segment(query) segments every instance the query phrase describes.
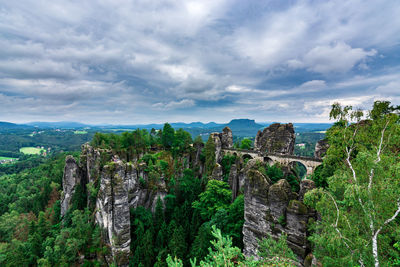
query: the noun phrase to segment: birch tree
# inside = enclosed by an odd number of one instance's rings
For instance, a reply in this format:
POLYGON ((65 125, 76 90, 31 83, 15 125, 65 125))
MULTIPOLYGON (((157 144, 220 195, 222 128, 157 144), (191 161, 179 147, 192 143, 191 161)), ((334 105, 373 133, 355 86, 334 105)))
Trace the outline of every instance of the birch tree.
POLYGON ((400 240, 399 220, 400 206, 400 133, 398 108, 392 107, 389 102, 375 102, 373 109, 366 114, 368 119, 362 120, 364 113, 358 110, 353 111, 351 106, 342 107, 338 103, 332 106, 330 117, 336 120, 335 124, 327 133, 327 137, 331 146, 327 152, 331 157, 336 156, 341 159, 335 169, 334 175, 328 178, 328 187, 324 189, 316 189, 308 193, 305 200, 307 204, 314 207, 319 213, 321 217, 314 225, 314 233, 311 238, 314 245, 314 253, 325 266, 388 266, 393 258, 399 255, 393 244, 400 240))

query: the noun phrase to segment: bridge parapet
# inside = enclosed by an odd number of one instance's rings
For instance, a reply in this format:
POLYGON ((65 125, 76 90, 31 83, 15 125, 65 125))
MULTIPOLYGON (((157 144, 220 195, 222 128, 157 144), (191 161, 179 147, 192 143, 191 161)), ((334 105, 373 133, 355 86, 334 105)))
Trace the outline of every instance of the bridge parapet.
POLYGON ((272 156, 283 158, 293 159, 295 160, 308 161, 323 162, 322 159, 317 158, 313 157, 309 157, 293 155, 281 154, 269 153, 265 153, 263 154, 259 154, 265 157, 272 156))
POLYGON ((223 148, 223 150, 234 151, 234 152, 249 153, 258 153, 258 151, 254 150, 239 149, 231 148, 223 148))
POLYGON ((313 157, 309 157, 293 155, 282 154, 270 153, 262 153, 256 150, 237 149, 233 148, 224 148, 223 150, 231 151, 241 153, 246 153, 257 154, 261 157, 275 156, 276 157, 292 159, 296 160, 309 161, 322 162, 322 159, 317 158, 313 157))
POLYGON ((301 163, 305 166, 307 171, 307 175, 311 175, 314 171, 316 167, 322 164, 322 160, 318 158, 292 155, 283 154, 269 153, 262 153, 258 151, 254 150, 237 149, 231 148, 225 148, 221 150, 223 150, 226 152, 231 152, 236 153, 240 155, 244 155, 247 154, 254 158, 261 159, 259 160, 265 161, 266 158, 270 158, 273 163, 278 162, 284 165, 288 165, 296 161, 301 163))

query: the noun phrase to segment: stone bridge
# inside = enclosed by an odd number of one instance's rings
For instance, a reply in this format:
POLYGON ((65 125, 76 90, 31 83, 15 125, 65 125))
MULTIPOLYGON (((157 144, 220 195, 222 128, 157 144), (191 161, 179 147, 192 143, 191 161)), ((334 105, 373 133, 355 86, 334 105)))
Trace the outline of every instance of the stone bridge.
POLYGON ((248 158, 257 159, 270 165, 272 165, 278 162, 282 165, 287 166, 294 162, 299 162, 305 166, 307 173, 307 175, 311 175, 318 166, 322 164, 322 159, 311 157, 307 157, 291 155, 284 154, 262 153, 258 151, 254 150, 248 150, 228 148, 223 148, 222 151, 226 154, 231 154, 239 156, 239 155, 244 158, 248 158))

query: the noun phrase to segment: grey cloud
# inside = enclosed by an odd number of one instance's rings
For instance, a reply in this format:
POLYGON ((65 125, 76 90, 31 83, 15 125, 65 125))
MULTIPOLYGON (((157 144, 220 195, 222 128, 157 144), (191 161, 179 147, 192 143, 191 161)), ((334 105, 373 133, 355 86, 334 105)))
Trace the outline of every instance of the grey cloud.
POLYGON ((301 1, 290 4, 277 4, 219 0, 195 1, 122 1, 108 0, 97 2, 87 0, 75 2, 20 0, 0 3, 0 46, 5 49, 0 50, 0 91, 2 104, 9 103, 10 111, 5 119, 21 118, 23 113, 37 116, 35 120, 48 117, 67 116, 95 121, 165 121, 171 119, 204 120, 204 117, 227 118, 222 114, 218 116, 217 111, 252 117, 257 106, 268 115, 282 118, 282 110, 298 119, 302 111, 309 120, 311 115, 297 99, 323 98, 328 89, 335 92, 340 100, 362 93, 361 86, 368 86, 370 95, 383 96, 394 94, 391 83, 399 81, 392 77, 394 70, 378 75, 377 70, 369 61, 380 60, 374 55, 399 42, 400 19, 398 15, 400 7, 391 1, 325 1, 321 2, 301 1), (270 85, 271 73, 279 74, 304 70, 306 76, 292 82, 293 86, 270 85), (351 70, 361 78, 351 78, 345 73, 351 70), (210 107, 206 109, 197 108, 200 102, 210 107), (384 10, 386 16, 381 16, 377 10, 384 10), (18 107, 23 104, 32 111, 18 107), (330 72, 339 72, 341 76, 335 76, 330 72), (173 110, 185 110, 184 114, 173 110))

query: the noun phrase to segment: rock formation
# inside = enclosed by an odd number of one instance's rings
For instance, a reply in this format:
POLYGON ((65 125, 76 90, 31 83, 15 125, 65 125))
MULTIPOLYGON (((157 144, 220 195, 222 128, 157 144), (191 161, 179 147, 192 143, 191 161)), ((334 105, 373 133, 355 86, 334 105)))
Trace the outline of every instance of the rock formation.
POLYGON ((216 163, 220 163, 222 159, 222 149, 227 148, 232 148, 233 146, 233 136, 232 132, 230 128, 226 126, 223 130, 222 133, 216 133, 218 132, 212 133, 210 134, 214 142, 215 147, 216 163))
POLYGON ((213 139, 215 147, 215 157, 216 163, 220 163, 222 159, 222 145, 220 135, 220 133, 211 133, 211 138, 213 139))
POLYGON ((109 244, 112 254, 110 261, 115 261, 118 266, 128 266, 129 262, 130 246, 131 239, 130 230, 130 208, 135 208, 141 206, 155 211, 157 200, 163 201, 166 194, 166 186, 162 176, 155 186, 156 190, 147 188, 140 184, 139 177, 146 181, 148 180, 148 175, 145 163, 125 163, 119 159, 118 155, 112 155, 111 151, 93 148, 88 144, 82 145, 82 150, 79 166, 73 157, 67 156, 64 172, 63 181, 63 196, 61 206, 61 213, 63 217, 69 208, 75 192, 78 185, 82 187, 82 191, 87 193, 88 207, 95 207, 95 222, 99 225, 102 230, 102 238, 105 243, 109 244), (93 196, 90 188, 98 188, 97 194, 93 196))
POLYGON ((321 140, 316 143, 314 154, 314 157, 321 159, 326 153, 329 147, 329 144, 327 140, 325 139, 321 140))
POLYGON ((61 203, 61 215, 64 216, 68 210, 70 206, 72 198, 75 192, 76 186, 81 185, 82 179, 81 172, 79 167, 75 160, 72 156, 68 155, 66 159, 64 170, 63 181, 63 193, 61 203))
POLYGON ((219 180, 223 180, 223 173, 222 166, 218 163, 216 163, 214 168, 212 172, 212 179, 219 180))
POLYGON ((227 125, 223 130, 221 134, 220 133, 221 143, 222 148, 232 148, 233 146, 233 135, 231 130, 227 125))
POLYGON ((126 165, 120 160, 105 166, 101 174, 100 187, 97 197, 96 206, 96 222, 103 231, 103 240, 111 246, 112 254, 113 258, 118 265, 119 266, 127 265, 129 261, 130 247, 131 240, 130 235, 129 187, 138 184, 136 179, 130 179, 135 177, 134 170, 126 165))
POLYGON ((294 150, 295 138, 295 134, 293 124, 291 123, 286 124, 274 123, 262 131, 258 131, 254 144, 255 150, 263 152, 282 154, 287 154, 292 155, 294 150))
MULTIPOLYGON (((268 236, 278 239, 281 234, 285 233, 287 237, 288 246, 292 249, 302 262, 306 256, 310 252, 310 248, 307 238, 307 226, 309 218, 315 217, 315 213, 311 211, 305 206, 297 193, 291 191, 291 187, 287 181, 283 179, 272 185, 271 180, 254 167, 246 167, 244 192, 245 200, 245 221, 243 229, 244 254, 248 257, 252 256, 257 258, 258 246, 258 241, 268 236)), ((305 180, 301 184, 300 195, 304 196, 305 192, 313 187, 313 183, 305 180)), ((249 161, 250 165, 254 164, 249 161)))

